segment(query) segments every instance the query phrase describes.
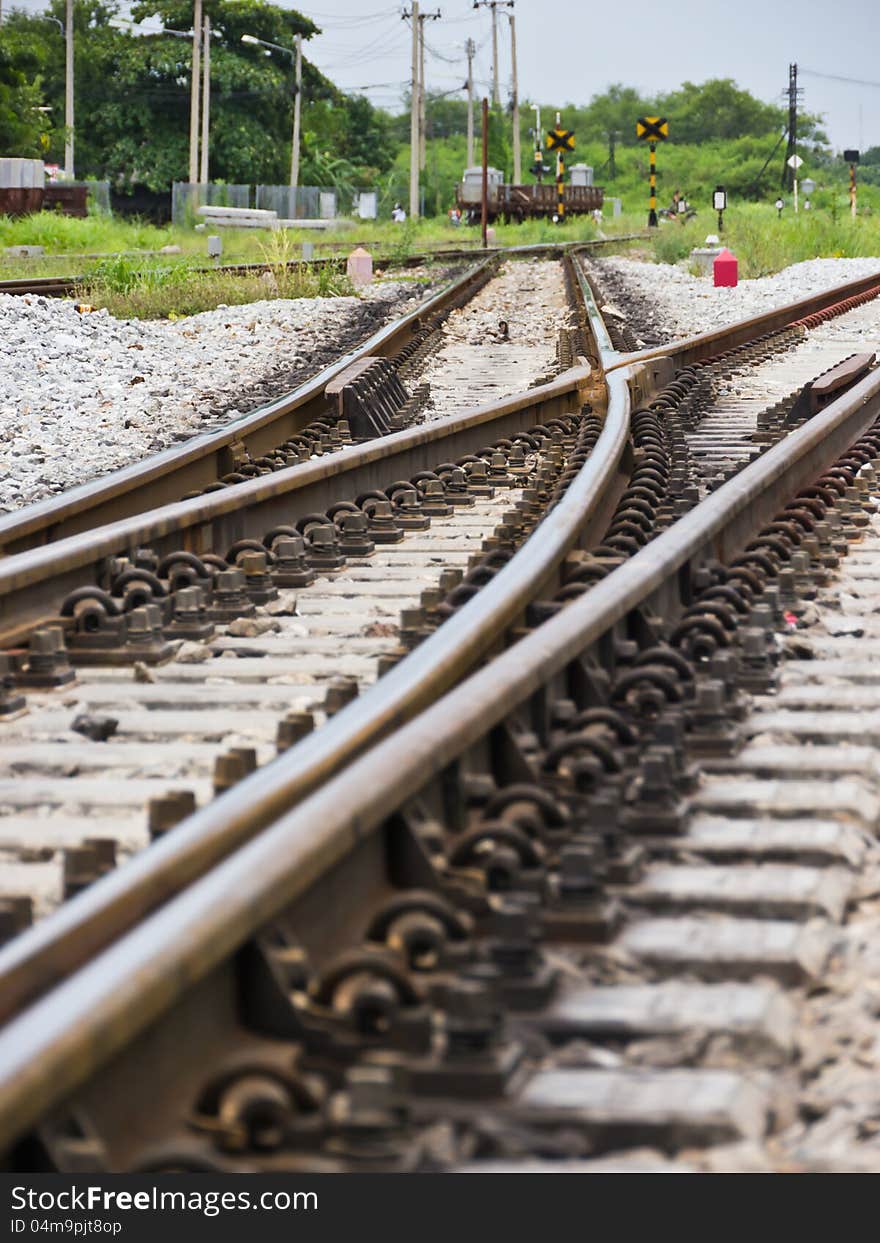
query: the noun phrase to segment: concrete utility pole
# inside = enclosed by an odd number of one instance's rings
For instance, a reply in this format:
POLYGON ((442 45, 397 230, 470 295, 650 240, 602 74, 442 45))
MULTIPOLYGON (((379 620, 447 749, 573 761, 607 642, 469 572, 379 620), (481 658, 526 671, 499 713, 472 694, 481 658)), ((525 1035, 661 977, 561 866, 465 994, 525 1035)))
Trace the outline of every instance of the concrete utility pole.
POLYGON ((66 178, 73 179, 75 175, 74 170, 74 11, 73 0, 66 0, 65 51, 65 148, 64 161, 66 178))
POLYGON ((522 185, 519 106, 515 25, 515 18, 513 12, 508 13, 510 28, 512 72, 512 109, 513 139, 513 180, 515 185, 522 185))
POLYGON ((481 229, 482 247, 487 249, 488 241, 488 235, 487 231, 488 225, 488 100, 484 97, 482 101, 482 169, 481 192, 481 229))
POLYGON ((473 111, 473 57, 475 53, 475 45, 473 40, 469 38, 466 43, 465 47, 468 63, 467 92, 467 151, 466 166, 469 168, 473 167, 474 159, 474 134, 473 111))
POLYGON ((194 0, 193 33, 193 43, 191 73, 190 141, 189 158, 189 181, 193 184, 197 183, 199 172, 199 97, 200 75, 200 48, 202 33, 202 0, 194 0))
POLYGON ((298 185, 300 153, 301 101, 302 89, 302 35, 298 33, 295 37, 295 88, 290 183, 291 188, 295 189, 298 185))
POLYGON ((491 4, 492 16, 492 31, 493 65, 492 100, 494 108, 500 106, 499 79, 498 45, 497 32, 497 6, 494 2, 491 4))
POLYGON ((426 166, 426 98, 425 75, 425 53, 424 24, 426 20, 438 20, 442 16, 438 9, 435 13, 422 13, 419 18, 419 122, 420 134, 419 167, 422 171, 426 166))
POLYGON ((498 6, 514 8, 514 0, 473 0, 473 9, 483 7, 490 8, 492 13, 493 78, 492 83, 492 103, 494 107, 500 106, 498 48, 497 17, 498 6))
POLYGON ((205 15, 203 25, 203 49, 202 99, 201 144, 201 155, 199 181, 206 185, 209 181, 209 138, 210 116, 210 55, 211 25, 209 16, 205 15))
POLYGON ((420 146, 419 101, 420 84, 419 77, 419 50, 420 34, 419 7, 418 0, 413 0, 410 15, 412 23, 411 107, 411 117, 409 211, 411 220, 419 216, 419 156, 420 146))

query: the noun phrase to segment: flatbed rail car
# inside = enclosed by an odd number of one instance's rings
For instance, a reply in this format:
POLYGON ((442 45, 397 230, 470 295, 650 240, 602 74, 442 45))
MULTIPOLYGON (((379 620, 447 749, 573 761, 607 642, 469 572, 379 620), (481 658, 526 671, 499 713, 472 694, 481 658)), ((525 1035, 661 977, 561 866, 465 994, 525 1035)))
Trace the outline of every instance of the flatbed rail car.
MULTIPOLYGON (((558 204, 556 184, 552 181, 539 184, 509 185, 502 182, 502 173, 490 167, 488 181, 488 217, 491 223, 500 216, 507 222, 520 222, 530 218, 551 217, 556 214, 558 204)), ((563 190, 565 213, 571 215, 587 214, 602 207, 604 196, 603 187, 565 184, 563 190)), ((456 205, 470 224, 477 223, 481 217, 481 178, 474 177, 469 169, 457 187, 456 205)))

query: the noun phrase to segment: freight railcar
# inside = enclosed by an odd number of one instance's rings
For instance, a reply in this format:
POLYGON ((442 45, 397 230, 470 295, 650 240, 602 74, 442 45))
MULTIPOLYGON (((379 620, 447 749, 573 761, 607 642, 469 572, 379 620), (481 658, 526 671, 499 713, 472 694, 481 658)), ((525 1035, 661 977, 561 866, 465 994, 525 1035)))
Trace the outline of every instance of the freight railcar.
MULTIPOLYGON (((558 204, 556 184, 551 181, 538 184, 512 185, 504 183, 502 171, 492 168, 488 168, 488 217, 490 222, 500 217, 506 222, 521 222, 527 218, 550 217, 556 215, 558 204)), ((456 203, 468 223, 477 223, 481 218, 482 170, 477 167, 465 170, 464 176, 457 188, 456 203)), ((602 187, 580 184, 564 184, 563 199, 566 215, 587 214, 602 207, 604 195, 602 187)))

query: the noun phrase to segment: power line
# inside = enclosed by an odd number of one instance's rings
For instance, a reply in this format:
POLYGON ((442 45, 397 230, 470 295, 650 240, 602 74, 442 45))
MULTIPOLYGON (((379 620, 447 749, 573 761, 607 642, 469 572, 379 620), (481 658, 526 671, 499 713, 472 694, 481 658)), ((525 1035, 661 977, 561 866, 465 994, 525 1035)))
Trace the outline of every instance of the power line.
POLYGON ((880 88, 880 82, 853 78, 840 75, 825 73, 808 69, 801 68, 800 72, 811 76, 852 84, 876 88, 880 88))

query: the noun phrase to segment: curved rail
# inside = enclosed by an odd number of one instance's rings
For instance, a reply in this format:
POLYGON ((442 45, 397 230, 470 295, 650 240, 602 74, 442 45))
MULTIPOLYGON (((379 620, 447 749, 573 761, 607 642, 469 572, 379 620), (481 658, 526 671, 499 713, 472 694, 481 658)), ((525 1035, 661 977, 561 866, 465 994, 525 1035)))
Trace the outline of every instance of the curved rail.
MULTIPOLYGON (((12 1141, 140 1034, 181 996, 361 843, 386 818, 578 656, 586 651, 634 608, 670 599, 680 589, 682 569, 734 550, 788 497, 806 484, 868 427, 880 407, 880 374, 874 373, 743 471, 585 594, 366 754, 120 940, 0 1033, 0 1143, 12 1141), (384 773, 381 785, 374 780, 376 770, 384 773)), ((626 376, 619 370, 609 382, 618 391, 626 376)))
POLYGON ((229 456, 232 445, 241 445, 257 458, 306 426, 325 409, 324 391, 331 380, 352 363, 367 356, 389 356, 398 352, 426 318, 480 288, 491 275, 498 260, 490 256, 411 311, 377 331, 360 346, 279 399, 225 424, 220 430, 200 434, 181 444, 70 490, 55 498, 41 502, 0 518, 0 552, 9 555, 140 512, 173 502, 184 494, 213 483, 231 467, 229 456))
MULTIPOLYGON (((538 526, 539 538, 528 540, 489 584, 383 678, 316 732, 239 784, 140 855, 81 894, 0 951, 0 1020, 53 984, 296 802, 382 737, 396 729, 466 676, 521 618, 527 605, 553 584, 570 549, 592 537, 609 516, 625 484, 630 405, 627 385, 617 378, 610 388, 604 428, 589 459, 560 501, 538 526)), ((454 430, 474 437, 474 446, 484 443, 490 418, 493 431, 506 427, 502 414, 536 423, 535 410, 565 402, 580 404, 589 369, 576 367, 551 384, 439 423, 409 430, 340 453, 306 468, 294 468, 85 535, 0 562, 0 598, 19 609, 21 592, 30 588, 40 608, 70 587, 61 566, 76 553, 77 574, 111 551, 149 539, 157 550, 171 526, 201 530, 212 514, 217 524, 228 514, 241 533, 242 512, 234 507, 249 503, 243 517, 259 534, 279 520, 271 507, 293 488, 304 487, 309 509, 318 507, 308 489, 307 473, 318 488, 359 460, 367 472, 380 466, 399 475, 422 469, 425 446, 453 436, 452 455, 468 452, 466 439, 455 443, 454 430)))
POLYGON ((710 359, 722 350, 733 349, 754 339, 760 335, 774 332, 825 311, 833 309, 851 309, 843 305, 854 299, 866 300, 880 295, 880 269, 876 272, 749 318, 739 320, 713 331, 675 340, 662 347, 656 347, 620 356, 609 364, 609 370, 630 365, 638 365, 669 358, 677 369, 710 359))

